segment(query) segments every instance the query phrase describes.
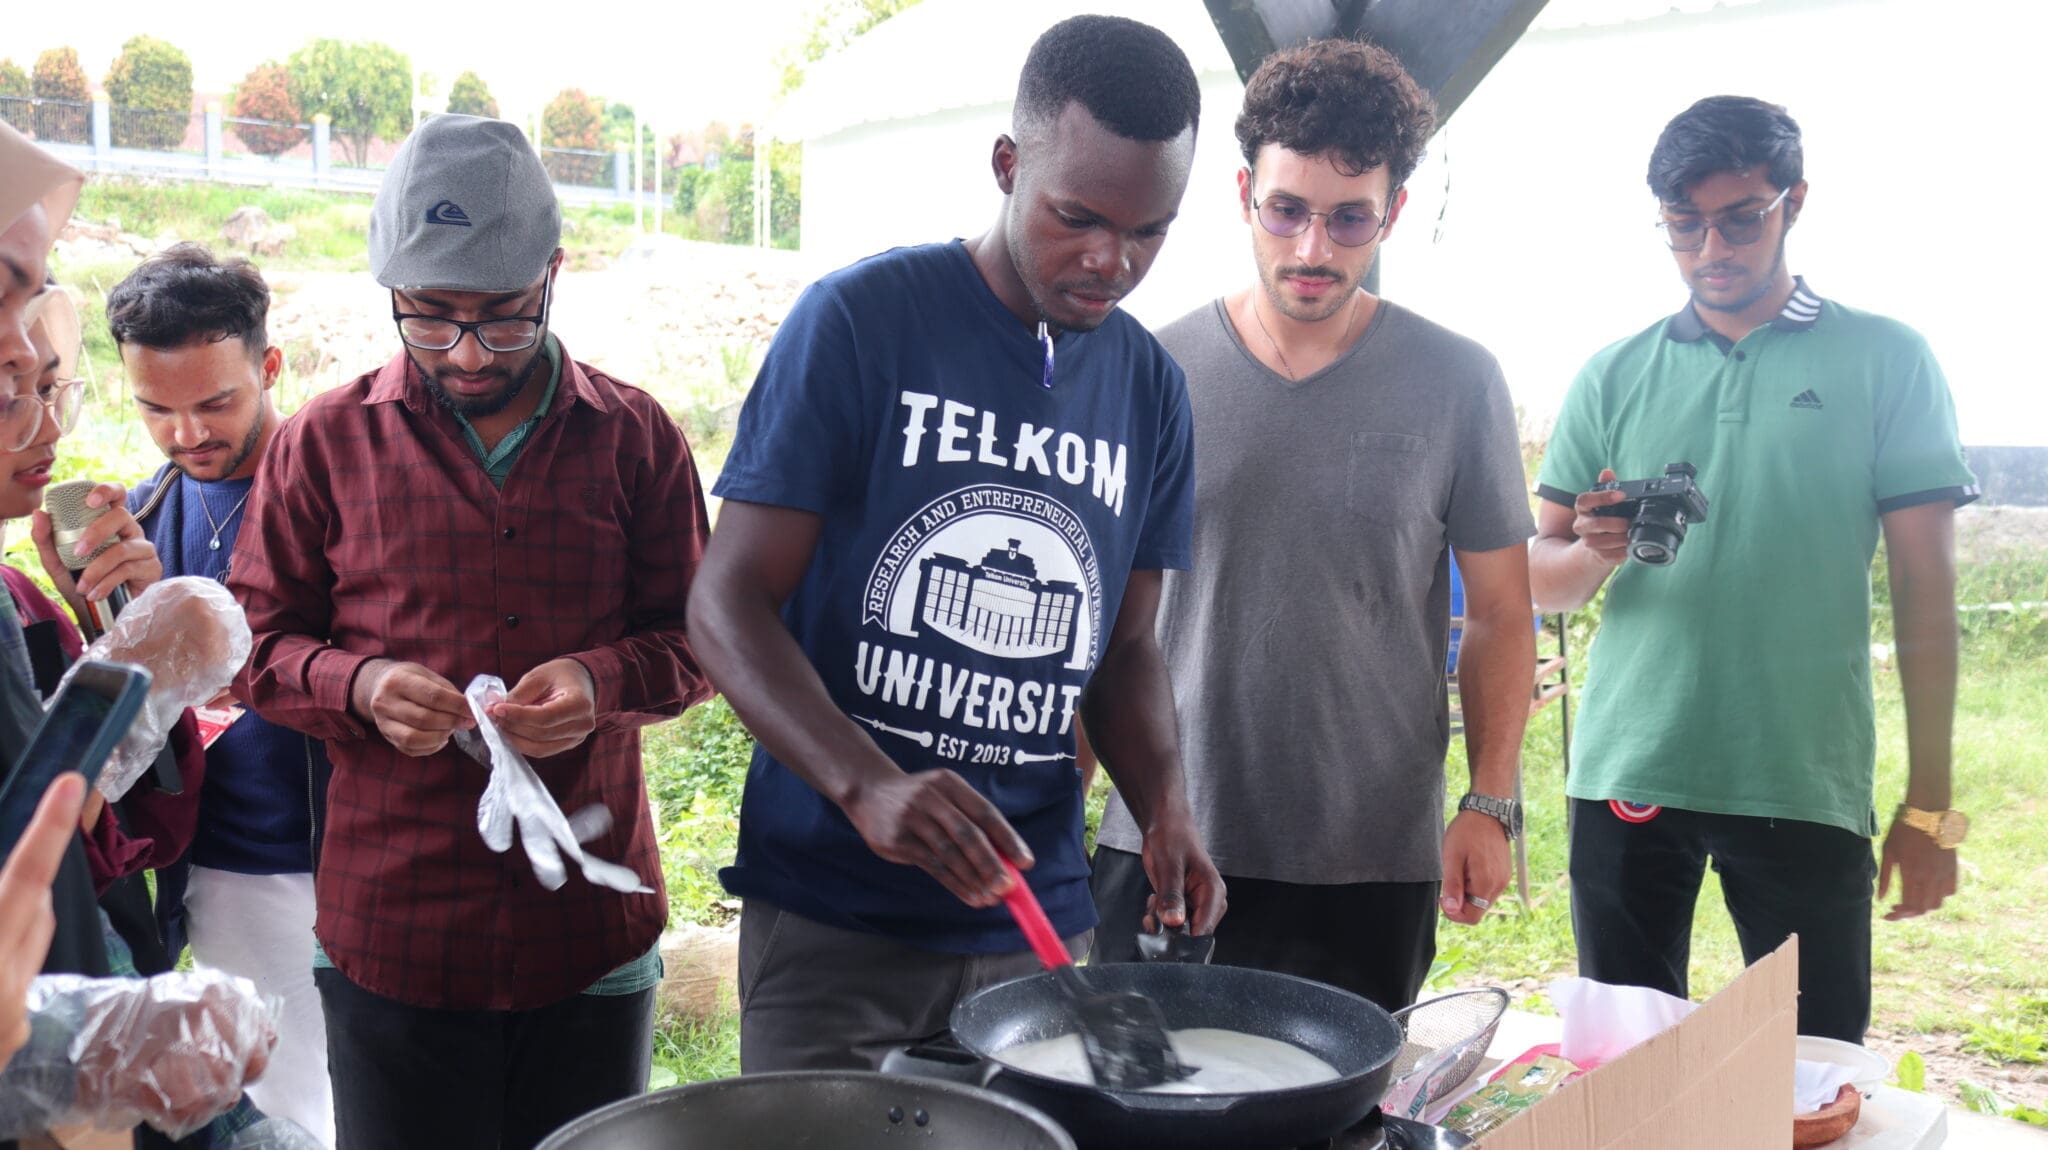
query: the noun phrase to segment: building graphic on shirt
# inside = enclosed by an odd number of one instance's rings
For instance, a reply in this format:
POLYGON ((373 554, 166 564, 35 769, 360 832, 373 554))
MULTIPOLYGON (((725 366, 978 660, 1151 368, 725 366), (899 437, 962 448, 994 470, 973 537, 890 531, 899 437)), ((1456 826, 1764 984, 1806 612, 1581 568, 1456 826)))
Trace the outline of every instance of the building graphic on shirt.
POLYGON ((1061 502, 1036 492, 999 485, 980 485, 953 491, 918 510, 888 539, 869 577, 863 599, 863 622, 907 639, 932 637, 982 655, 1015 660, 1054 659, 1060 667, 1085 671, 1093 666, 1103 634, 1100 565, 1085 523, 1061 502))
POLYGON ((1076 631, 1075 618, 1082 601, 1081 589, 1072 582, 1039 580, 1035 559, 1020 550, 1020 540, 1008 539, 1005 547, 990 550, 977 566, 949 554, 934 554, 922 561, 919 622, 972 650, 1005 657, 1071 656, 1076 631))

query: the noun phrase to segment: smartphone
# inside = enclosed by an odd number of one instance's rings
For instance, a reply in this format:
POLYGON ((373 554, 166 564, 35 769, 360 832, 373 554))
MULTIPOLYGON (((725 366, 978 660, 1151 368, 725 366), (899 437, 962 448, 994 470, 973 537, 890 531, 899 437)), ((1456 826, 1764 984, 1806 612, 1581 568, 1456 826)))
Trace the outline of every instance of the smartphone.
POLYGON ((15 766, 0 789, 0 849, 9 852, 25 831, 49 784, 62 772, 79 772, 90 784, 96 781, 111 753, 127 732, 145 700, 152 677, 138 666, 86 660, 59 690, 15 766))

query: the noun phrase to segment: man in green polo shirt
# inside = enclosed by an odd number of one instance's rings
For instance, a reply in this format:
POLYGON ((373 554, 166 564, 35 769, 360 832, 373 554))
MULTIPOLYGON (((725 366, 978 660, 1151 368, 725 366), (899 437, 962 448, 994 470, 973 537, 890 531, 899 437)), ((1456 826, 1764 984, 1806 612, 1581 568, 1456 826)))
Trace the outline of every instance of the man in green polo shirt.
POLYGON ((1869 662, 1870 564, 1881 531, 1886 544, 1909 735, 1910 783, 1883 847, 1881 898, 1900 880, 1893 920, 1934 910, 1954 888, 1962 818, 1950 810, 1950 739, 1956 671, 1952 514, 1978 492, 1963 459, 1946 381, 1922 337, 1900 323, 1825 300, 1787 270, 1784 248, 1807 194, 1798 126, 1782 108, 1753 99, 1717 96, 1697 103, 1666 126, 1648 166, 1664 233, 1692 299, 1675 315, 1596 354, 1570 388, 1541 469, 1539 534, 1532 546, 1532 590, 1544 611, 1584 607, 1611 577, 1600 632, 1591 651, 1569 783, 1574 924, 1582 976, 1685 994, 1692 913, 1706 863, 1713 860, 1747 961, 1801 936, 1799 1031, 1860 1043, 1868 1024, 1874 815, 1874 724, 1869 662), (1623 494, 1589 491, 1602 480, 1655 478, 1676 461, 1694 465, 1710 517, 1692 526, 1669 567, 1629 562, 1628 519, 1595 515, 1623 494))

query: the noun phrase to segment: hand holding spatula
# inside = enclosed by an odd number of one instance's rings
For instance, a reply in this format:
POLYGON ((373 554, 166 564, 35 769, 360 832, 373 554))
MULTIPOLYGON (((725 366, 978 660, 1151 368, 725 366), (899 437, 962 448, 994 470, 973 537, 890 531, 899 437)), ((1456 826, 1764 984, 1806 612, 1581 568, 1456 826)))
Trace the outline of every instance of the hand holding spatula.
POLYGON ((1006 859, 1004 863, 1012 882, 1003 898, 1030 946, 1068 996, 1096 1085, 1111 1090, 1136 1091, 1186 1079, 1198 1068, 1183 1066, 1167 1035, 1162 1011, 1154 1001, 1132 992, 1099 993, 1088 986, 1021 873, 1006 859))

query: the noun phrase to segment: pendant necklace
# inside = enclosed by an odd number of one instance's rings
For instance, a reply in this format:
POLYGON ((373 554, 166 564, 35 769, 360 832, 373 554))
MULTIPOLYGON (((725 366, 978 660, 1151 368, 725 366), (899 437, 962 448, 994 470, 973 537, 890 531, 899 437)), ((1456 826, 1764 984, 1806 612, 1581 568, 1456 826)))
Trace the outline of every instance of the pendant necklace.
POLYGON ((200 486, 196 488, 200 503, 211 528, 211 537, 208 550, 217 551, 221 549, 221 534, 243 507, 253 489, 253 484, 223 520, 215 521, 206 498, 204 487, 200 486))

